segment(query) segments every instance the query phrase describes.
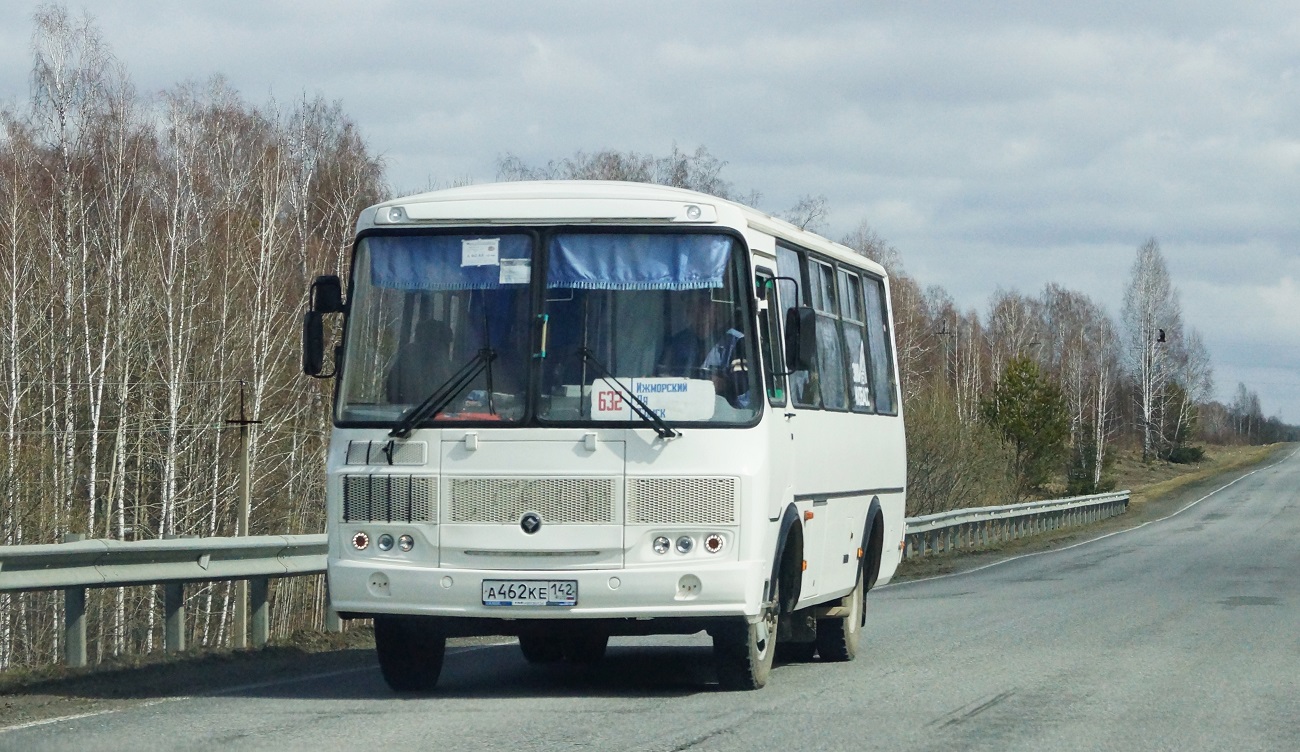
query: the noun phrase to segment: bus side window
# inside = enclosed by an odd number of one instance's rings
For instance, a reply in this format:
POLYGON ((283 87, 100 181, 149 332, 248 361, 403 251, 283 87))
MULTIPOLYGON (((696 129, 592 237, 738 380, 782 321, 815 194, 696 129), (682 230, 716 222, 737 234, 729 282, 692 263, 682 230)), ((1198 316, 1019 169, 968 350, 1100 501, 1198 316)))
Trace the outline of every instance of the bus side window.
POLYGON ((767 302, 767 309, 759 314, 759 340, 763 364, 764 382, 769 404, 780 408, 786 404, 785 389, 784 362, 782 336, 773 336, 773 332, 781 332, 781 326, 779 298, 773 273, 769 270, 760 268, 756 274, 756 285, 758 296, 767 302))
POLYGON ((844 337, 844 350, 848 368, 850 401, 853 412, 874 412, 870 382, 870 370, 865 329, 862 283, 858 274, 842 268, 838 271, 840 293, 840 314, 844 337))
POLYGON ((884 414, 897 415, 896 395, 897 391, 897 379, 894 371, 889 324, 886 314, 883 280, 869 276, 864 278, 864 289, 866 300, 867 336, 871 365, 872 389, 874 393, 876 412, 884 414))
POLYGON ((824 407, 828 409, 843 410, 848 408, 848 400, 845 369, 839 327, 840 318, 837 310, 834 268, 829 264, 811 259, 808 267, 810 294, 817 318, 817 345, 821 395, 824 407))
MULTIPOLYGON (((788 311, 798 305, 809 305, 808 294, 808 278, 804 273, 804 254, 791 248, 777 244, 778 275, 788 277, 799 281, 798 290, 798 299, 786 297, 781 299, 780 317, 776 320, 784 323, 788 311)), ((801 370, 790 374, 788 384, 791 399, 794 406, 806 408, 819 408, 822 404, 815 371, 801 370)))

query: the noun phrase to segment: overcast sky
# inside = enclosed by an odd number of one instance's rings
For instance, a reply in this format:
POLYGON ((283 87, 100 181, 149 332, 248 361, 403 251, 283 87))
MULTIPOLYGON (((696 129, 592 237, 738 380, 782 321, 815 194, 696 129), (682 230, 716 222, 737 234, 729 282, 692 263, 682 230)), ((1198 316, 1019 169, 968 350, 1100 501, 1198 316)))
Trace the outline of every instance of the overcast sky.
MULTIPOLYGON (((508 151, 533 164, 601 148, 664 154, 675 144, 689 152, 701 144, 727 163, 723 176, 741 192, 759 191, 763 209, 779 214, 807 194, 825 194, 830 206, 824 233, 837 239, 865 220, 900 251, 906 268, 923 284, 942 284, 962 307, 983 311, 998 286, 1035 294, 1051 281, 1089 294, 1116 317, 1137 246, 1158 238, 1183 303, 1185 324, 1201 330, 1214 360, 1217 396, 1227 402, 1240 381, 1259 392, 1265 413, 1300 424, 1300 6, 1294 2, 1089 2, 708 2, 422 2, 101 0, 66 4, 75 13, 88 11, 140 90, 148 93, 220 73, 251 102, 319 95, 340 102, 388 167, 389 182, 398 190, 494 179, 497 158, 508 151)), ((5 0, 0 6, 0 103, 22 103, 28 97, 33 1, 5 0)))

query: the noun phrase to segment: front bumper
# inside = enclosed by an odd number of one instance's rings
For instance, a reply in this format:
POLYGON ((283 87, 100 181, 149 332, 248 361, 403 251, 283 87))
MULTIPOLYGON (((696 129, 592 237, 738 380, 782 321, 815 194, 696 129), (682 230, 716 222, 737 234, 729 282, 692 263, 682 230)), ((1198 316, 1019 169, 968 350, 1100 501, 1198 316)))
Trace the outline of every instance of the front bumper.
POLYGON ((721 562, 700 566, 662 566, 628 569, 574 570, 479 570, 441 568, 386 562, 331 559, 327 564, 331 606, 337 612, 352 615, 396 614, 483 619, 638 619, 734 616, 757 617, 760 611, 764 584, 768 574, 761 562, 721 562), (578 590, 577 606, 485 606, 482 602, 482 581, 487 580, 577 580, 578 590))

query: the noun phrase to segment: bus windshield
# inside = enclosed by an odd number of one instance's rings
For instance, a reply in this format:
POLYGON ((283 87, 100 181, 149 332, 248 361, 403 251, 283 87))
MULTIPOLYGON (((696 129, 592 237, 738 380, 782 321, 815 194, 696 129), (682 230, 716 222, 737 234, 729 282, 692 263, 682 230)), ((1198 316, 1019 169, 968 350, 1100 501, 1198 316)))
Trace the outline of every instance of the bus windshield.
POLYGON ((518 230, 488 234, 372 235, 360 240, 354 265, 349 320, 337 418, 340 423, 395 423, 437 392, 455 386, 458 374, 472 374, 440 411, 419 421, 423 425, 479 421, 557 424, 644 423, 627 399, 630 392, 667 423, 745 424, 755 419, 759 405, 744 256, 731 236, 716 233, 558 232, 547 234, 518 230), (545 258, 545 269, 534 269, 534 260, 545 258))

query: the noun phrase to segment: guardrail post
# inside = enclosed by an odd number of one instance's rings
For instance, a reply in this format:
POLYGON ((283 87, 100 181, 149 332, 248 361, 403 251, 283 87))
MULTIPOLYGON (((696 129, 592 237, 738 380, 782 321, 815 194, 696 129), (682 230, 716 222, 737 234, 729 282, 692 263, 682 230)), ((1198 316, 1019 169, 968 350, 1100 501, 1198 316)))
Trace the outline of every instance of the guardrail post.
POLYGON ((164 638, 165 651, 170 653, 181 652, 186 649, 185 640, 185 624, 184 583, 178 582, 164 584, 165 633, 164 638))
POLYGON ((326 631, 334 633, 342 632, 342 621, 339 617, 337 611, 333 609, 329 596, 329 592, 328 581, 325 584, 325 605, 324 624, 326 631))
POLYGON ((262 577, 249 580, 249 606, 252 618, 252 643, 255 648, 265 647, 269 640, 269 613, 268 602, 269 578, 262 577))
MULTIPOLYGON (((84 667, 88 662, 86 620, 85 616, 87 589, 83 587, 71 587, 64 590, 65 629, 64 640, 64 653, 66 665, 74 667, 84 667)), ((64 533, 63 542, 68 543, 84 540, 84 534, 64 533)))

